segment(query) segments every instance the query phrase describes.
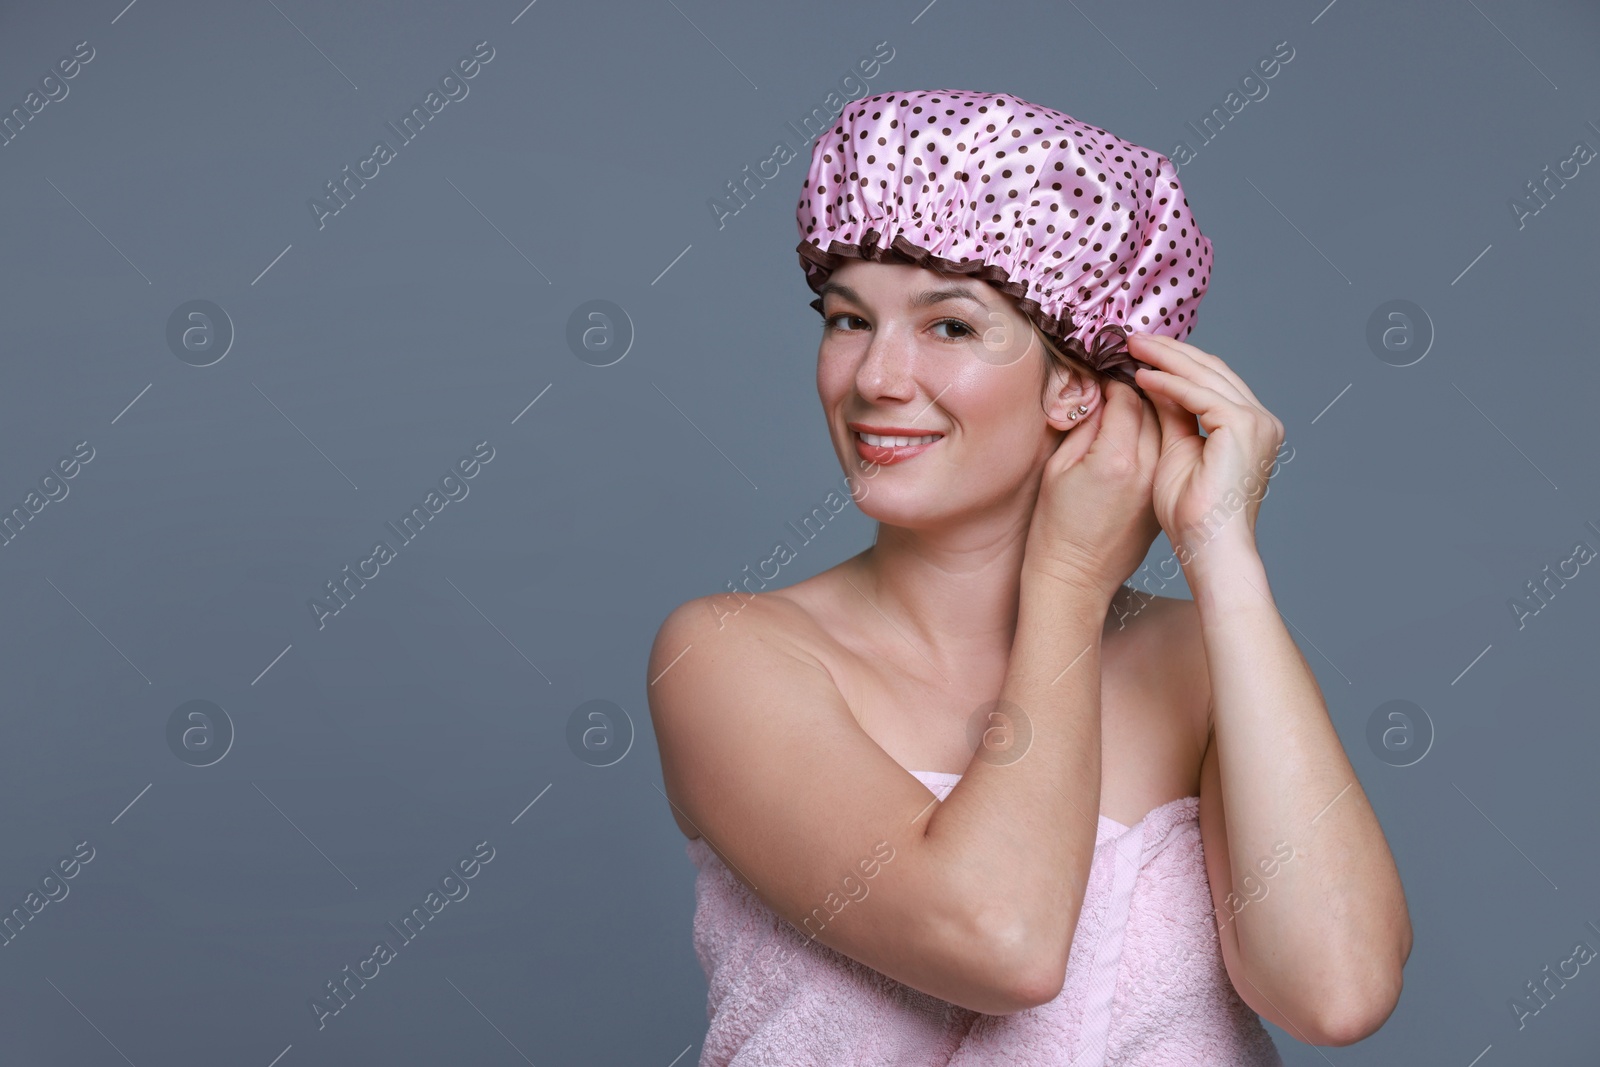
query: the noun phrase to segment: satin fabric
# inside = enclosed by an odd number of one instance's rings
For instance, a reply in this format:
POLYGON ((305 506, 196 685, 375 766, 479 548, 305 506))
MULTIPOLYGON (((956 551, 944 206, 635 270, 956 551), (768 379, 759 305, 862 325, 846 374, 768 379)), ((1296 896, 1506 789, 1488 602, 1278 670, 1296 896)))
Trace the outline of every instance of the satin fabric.
POLYGON ((1195 224, 1171 159, 1057 111, 1008 95, 959 90, 930 90, 879 94, 854 101, 816 142, 795 216, 802 239, 796 249, 809 286, 816 292, 835 268, 851 259, 915 264, 931 270, 980 278, 1012 297, 1047 337, 1092 367, 1132 385, 1136 365, 1124 338, 1129 329, 1184 339, 1207 288, 1213 258, 1212 245, 1195 224))

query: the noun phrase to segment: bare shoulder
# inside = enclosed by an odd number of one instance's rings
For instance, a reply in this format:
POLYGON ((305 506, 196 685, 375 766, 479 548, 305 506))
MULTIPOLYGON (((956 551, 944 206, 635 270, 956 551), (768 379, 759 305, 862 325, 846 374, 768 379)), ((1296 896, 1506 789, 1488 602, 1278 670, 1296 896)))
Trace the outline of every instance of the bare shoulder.
POLYGON ((796 599, 776 591, 752 595, 716 594, 692 598, 672 610, 660 625, 649 657, 649 682, 651 686, 699 642, 715 654, 719 647, 734 648, 754 643, 766 645, 786 652, 825 671, 821 659, 811 651, 822 632, 809 611, 796 599))
POLYGON ((713 769, 723 760, 753 768, 784 748, 786 718, 780 703, 760 699, 764 690, 775 684, 798 701, 809 696, 803 707, 812 716, 837 722, 840 708, 853 722, 821 657, 816 654, 818 628, 804 608, 790 598, 771 592, 754 596, 712 595, 693 598, 673 609, 659 625, 647 662, 647 696, 669 801, 680 830, 690 839, 702 836, 705 808, 733 796, 728 778, 713 769), (757 720, 749 716, 760 705, 757 720))
POLYGON ((901 983, 975 1011, 1002 1014, 1037 1004, 1039 953, 996 928, 991 899, 972 890, 972 878, 927 841, 925 817, 938 804, 931 792, 863 731, 831 675, 812 649, 813 609, 826 610, 826 597, 804 606, 785 590, 748 599, 698 598, 674 608, 661 625, 649 658, 648 697, 667 797, 682 833, 703 843, 750 892, 799 932, 901 983), (871 905, 844 906, 867 897, 864 879, 871 879, 871 905), (892 859, 894 874, 877 874, 892 859))

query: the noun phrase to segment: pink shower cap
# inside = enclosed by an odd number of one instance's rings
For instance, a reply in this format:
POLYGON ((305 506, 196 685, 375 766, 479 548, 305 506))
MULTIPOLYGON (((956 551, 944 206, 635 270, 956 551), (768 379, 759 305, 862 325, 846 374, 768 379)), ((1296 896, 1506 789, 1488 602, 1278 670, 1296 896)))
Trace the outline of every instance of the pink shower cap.
MULTIPOLYGON (((1213 247, 1194 222, 1170 159, 1064 114, 1008 95, 956 90, 881 93, 856 100, 816 142, 797 211, 800 262, 813 292, 847 259, 911 264, 935 271, 976 277, 1007 293, 1051 341, 1097 370, 1131 384, 1138 363, 1126 347, 1129 328, 1181 339, 1189 335, 1209 279, 1213 247)), ((821 296, 810 305, 822 312, 821 296)))

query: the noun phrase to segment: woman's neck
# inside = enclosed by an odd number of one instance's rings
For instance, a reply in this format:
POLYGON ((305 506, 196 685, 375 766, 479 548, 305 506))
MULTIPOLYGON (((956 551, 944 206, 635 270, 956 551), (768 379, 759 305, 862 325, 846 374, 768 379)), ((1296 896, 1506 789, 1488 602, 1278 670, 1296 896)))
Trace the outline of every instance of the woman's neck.
POLYGON ((954 537, 880 524, 874 545, 848 561, 845 576, 885 619, 937 661, 953 665, 976 654, 1009 651, 1015 631, 1026 528, 974 536, 970 531, 954 537))

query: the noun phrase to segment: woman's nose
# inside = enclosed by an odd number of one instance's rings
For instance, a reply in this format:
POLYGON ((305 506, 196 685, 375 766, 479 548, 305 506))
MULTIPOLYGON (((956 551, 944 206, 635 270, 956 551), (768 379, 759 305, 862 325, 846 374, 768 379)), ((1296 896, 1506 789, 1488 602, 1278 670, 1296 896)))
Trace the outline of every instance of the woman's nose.
POLYGON ((904 330, 892 325, 876 330, 862 357, 856 376, 857 389, 863 397, 884 396, 905 399, 915 393, 914 373, 916 365, 915 353, 904 330))

